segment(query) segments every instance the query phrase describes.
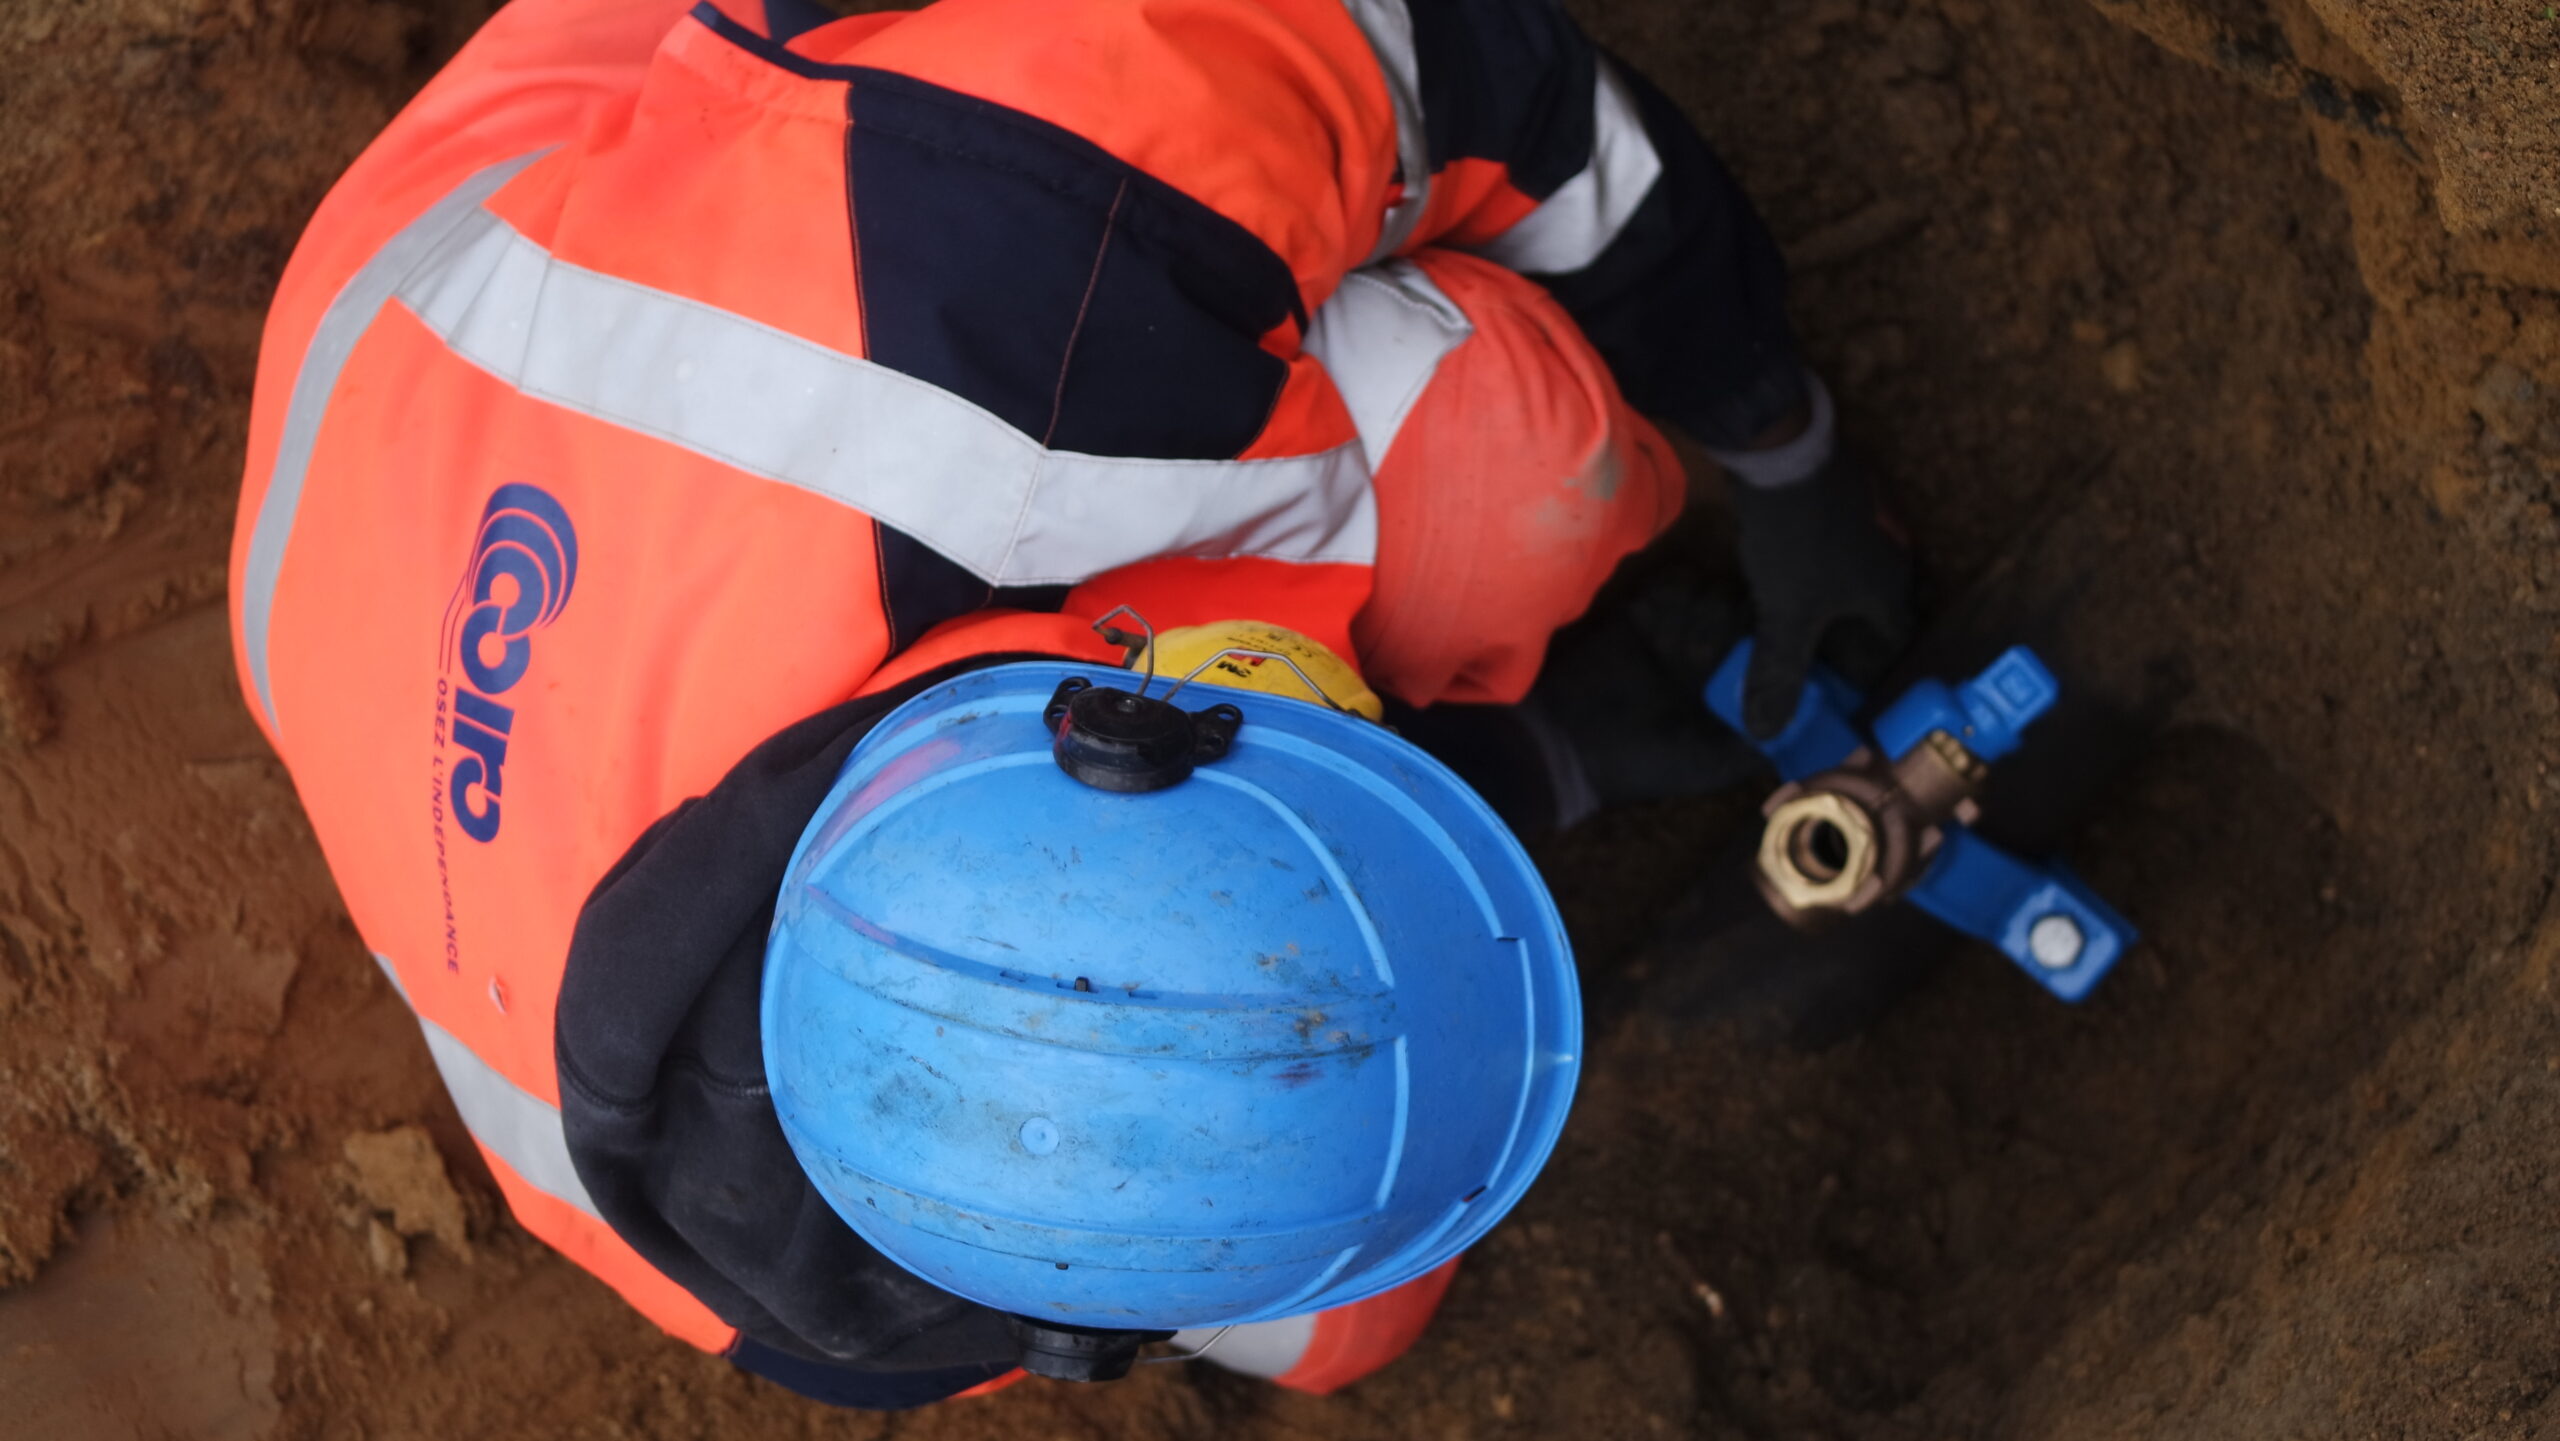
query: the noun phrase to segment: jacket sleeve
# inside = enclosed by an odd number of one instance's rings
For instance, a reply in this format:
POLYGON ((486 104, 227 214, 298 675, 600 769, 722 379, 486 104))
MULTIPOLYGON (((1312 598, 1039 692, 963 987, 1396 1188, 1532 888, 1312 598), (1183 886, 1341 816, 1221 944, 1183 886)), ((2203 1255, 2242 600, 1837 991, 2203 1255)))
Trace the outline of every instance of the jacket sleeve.
MULTIPOLYGON (((924 11, 863 44, 861 62, 1008 108, 1073 134, 1250 235, 1282 262, 1294 286, 1290 315, 1259 334, 1266 351, 1292 361, 1307 316, 1356 267, 1432 245, 1471 250, 1544 282, 1587 332, 1638 407, 1676 421, 1712 445, 1739 445, 1805 398, 1796 347, 1783 310, 1784 266, 1750 200, 1676 107, 1635 71, 1604 56, 1552 0, 1155 0, 1056 7, 1050 0, 969 0, 924 11)), ((1276 400, 1256 455, 1317 441, 1330 421, 1291 414, 1318 406, 1294 384, 1276 400)))
POLYGON ((1432 244, 1472 251, 1542 281, 1584 328, 1638 408, 1673 420, 1710 445, 1739 446, 1806 398, 1796 346, 1784 313, 1784 265, 1751 201, 1673 103, 1633 69, 1603 54, 1551 0, 1352 0, 1400 102, 1405 172, 1427 177, 1407 185, 1386 239, 1399 254, 1432 244))
POLYGON ((1312 309, 1372 253, 1397 163, 1395 113, 1364 34, 1342 0, 997 0, 966 0, 922 10, 863 42, 852 60, 1000 107, 1066 132, 1245 231, 1278 256, 1295 282, 1297 309, 1312 309))
MULTIPOLYGON (((778 65, 847 83, 846 176, 865 359, 975 404, 1047 451, 1136 461, 1275 461, 1223 471, 1214 495, 1237 523, 1184 551, 1204 555, 1280 524, 1298 538, 1291 563, 1353 560, 1369 515, 1353 420, 1324 366, 1303 346, 1311 315, 1375 250, 1396 167, 1394 111, 1365 36, 1340 0, 952 0, 880 26, 845 20, 791 35, 785 52, 707 10, 703 23, 778 65)), ((920 542, 883 531, 883 592, 899 644, 979 605, 1055 608, 1063 594, 1010 595, 920 542)), ((1034 538, 1079 526, 1121 535, 1161 516, 1131 506, 1027 523, 1034 538)))
POLYGON ((790 855, 856 742, 907 697, 965 667, 946 667, 887 693, 851 700, 786 728, 749 753, 709 792, 678 807, 642 835, 588 897, 574 930, 554 1021, 563 1124, 573 1165, 603 1219, 631 1247, 759 1348, 860 1373, 946 1375, 953 1391, 1006 1370, 1014 1353, 1000 1316, 918 1279, 862 1241, 817 1192, 783 1136, 765 1080, 759 1012, 765 941, 790 855))

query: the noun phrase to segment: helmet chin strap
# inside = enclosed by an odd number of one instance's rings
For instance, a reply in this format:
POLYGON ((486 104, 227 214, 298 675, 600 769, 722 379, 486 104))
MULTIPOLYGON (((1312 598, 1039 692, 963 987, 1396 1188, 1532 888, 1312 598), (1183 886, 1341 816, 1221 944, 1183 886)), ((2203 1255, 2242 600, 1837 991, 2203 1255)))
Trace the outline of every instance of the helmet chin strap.
POLYGON ((1060 1381, 1097 1382, 1121 1379, 1132 1369, 1143 1346, 1172 1337, 1171 1330, 1120 1330, 1069 1325, 1010 1314, 1007 1319, 1010 1332, 1020 1348, 1019 1365, 1032 1375, 1060 1381))

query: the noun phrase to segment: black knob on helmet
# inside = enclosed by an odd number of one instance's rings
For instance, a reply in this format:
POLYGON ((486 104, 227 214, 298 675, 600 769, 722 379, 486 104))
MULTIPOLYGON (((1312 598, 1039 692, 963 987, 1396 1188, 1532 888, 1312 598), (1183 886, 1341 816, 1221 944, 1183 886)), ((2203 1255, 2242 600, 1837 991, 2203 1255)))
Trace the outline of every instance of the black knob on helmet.
POLYGON ((1079 781, 1103 790, 1131 793, 1161 790, 1187 778, 1196 764, 1224 757, 1243 718, 1240 709, 1225 703, 1188 713, 1166 700, 1111 687, 1099 687, 1080 677, 1062 681, 1043 712, 1054 733, 1053 751, 1060 768, 1079 781))
POLYGON ((1170 1331, 1130 1331, 1067 1325, 1014 1315, 1007 1318, 1011 1333, 1021 1349, 1019 1365, 1030 1374, 1059 1381, 1098 1382, 1119 1379, 1127 1374, 1145 1344, 1170 1338, 1170 1331))

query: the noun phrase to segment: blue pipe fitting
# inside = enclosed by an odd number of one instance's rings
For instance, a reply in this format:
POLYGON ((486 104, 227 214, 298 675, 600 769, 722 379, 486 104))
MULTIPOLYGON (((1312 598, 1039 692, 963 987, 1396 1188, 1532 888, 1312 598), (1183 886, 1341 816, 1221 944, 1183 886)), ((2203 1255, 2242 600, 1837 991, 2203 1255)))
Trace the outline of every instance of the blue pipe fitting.
MULTIPOLYGON (((1940 732, 1960 747, 1972 776, 2019 749, 2025 729, 2059 699, 2060 683, 2032 651, 2020 645, 2006 652, 1980 674, 1956 687, 1934 679, 1919 681, 1877 713, 1870 740, 1852 720, 1864 707, 1864 697, 1833 672, 1817 667, 1786 730, 1767 740, 1753 740, 1787 783, 1770 801, 1775 826, 1781 801, 1826 791, 1864 815, 1888 804, 1905 807, 1898 817, 1875 816, 1876 830, 1911 822, 1893 769, 1940 732)), ((2138 937, 2135 928, 2059 863, 2032 864, 1980 838, 1964 822, 1973 813, 1968 799, 1951 814, 1930 815, 1921 874, 1881 893, 1880 901, 1900 896, 1961 933, 1992 944, 2059 1000, 2080 1002, 2138 937)), ((1707 706, 1724 722, 1745 736, 1742 699, 1752 642, 1744 640, 1726 657, 1706 687, 1707 706)), ((1792 923, 1820 921, 1784 905, 1764 877, 1763 891, 1792 923)), ((1762 869, 1788 854, 1788 846, 1763 843, 1762 869)))
MULTIPOLYGON (((1784 781, 1796 782, 1835 767, 1866 743, 1848 718, 1863 706, 1863 696, 1835 673, 1817 665, 1800 695, 1798 706, 1786 727, 1768 740, 1753 738, 1753 744, 1771 761, 1784 781)), ((1709 709, 1739 733, 1750 735, 1742 719, 1744 690, 1752 642, 1746 639, 1736 646, 1710 679, 1705 696, 1709 709)))
POLYGON ((1917 682, 1878 714, 1872 730, 1885 756, 1898 761, 1933 731, 1945 731, 1982 762, 1994 762, 2017 751, 2026 727, 2053 705, 2060 695, 2058 682, 2029 648, 2012 647, 1976 677, 1955 689, 1933 678, 1917 682))

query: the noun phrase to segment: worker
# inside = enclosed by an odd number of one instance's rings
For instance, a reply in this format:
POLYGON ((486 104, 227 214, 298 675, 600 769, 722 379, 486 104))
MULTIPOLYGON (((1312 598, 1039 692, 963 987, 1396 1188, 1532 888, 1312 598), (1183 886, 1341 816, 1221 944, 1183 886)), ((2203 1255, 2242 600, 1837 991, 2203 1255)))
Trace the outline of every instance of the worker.
POLYGON ((1578 1062, 1571 965, 1555 910, 1514 834, 1680 778, 1713 729, 1678 692, 1676 734, 1625 730, 1644 708, 1524 709, 1552 637, 1683 508, 1684 469, 1649 414, 1686 429, 1727 472, 1757 640, 1752 726, 1783 725, 1819 648, 1899 638, 1909 569, 1786 326, 1780 259, 1747 201, 1667 99, 1542 0, 984 0, 841 18, 802 0, 515 0, 386 128, 320 205, 283 278, 264 336, 231 579, 241 684, 297 788, 357 929, 408 1006, 513 1215, 675 1336, 811 1396, 857 1407, 912 1407, 1036 1372, 1108 1377, 1149 1340, 1313 1392, 1374 1372, 1421 1332, 1461 1251, 1521 1195, 1554 1142, 1578 1062), (1387 701, 1423 718, 1465 707, 1517 719, 1540 799, 1501 824, 1478 792, 1376 719, 1387 701))

